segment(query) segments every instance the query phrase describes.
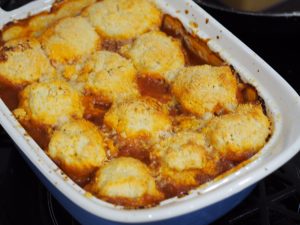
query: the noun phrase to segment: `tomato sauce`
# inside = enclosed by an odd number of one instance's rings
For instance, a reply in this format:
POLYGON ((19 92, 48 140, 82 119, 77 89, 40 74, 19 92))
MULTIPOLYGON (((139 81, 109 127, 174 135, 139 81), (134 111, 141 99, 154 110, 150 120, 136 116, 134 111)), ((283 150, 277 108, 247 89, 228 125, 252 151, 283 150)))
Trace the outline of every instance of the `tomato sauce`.
POLYGON ((6 82, 1 82, 1 78, 0 81, 0 97, 5 103, 10 110, 13 110, 17 108, 19 103, 19 97, 18 99, 19 93, 22 89, 22 87, 17 87, 12 85, 6 84, 4 83, 6 82))
POLYGON ((144 96, 149 96, 154 98, 163 103, 166 103, 172 99, 169 83, 168 85, 164 80, 158 79, 153 79, 148 76, 146 76, 140 75, 139 77, 138 75, 137 81, 140 93, 144 96))

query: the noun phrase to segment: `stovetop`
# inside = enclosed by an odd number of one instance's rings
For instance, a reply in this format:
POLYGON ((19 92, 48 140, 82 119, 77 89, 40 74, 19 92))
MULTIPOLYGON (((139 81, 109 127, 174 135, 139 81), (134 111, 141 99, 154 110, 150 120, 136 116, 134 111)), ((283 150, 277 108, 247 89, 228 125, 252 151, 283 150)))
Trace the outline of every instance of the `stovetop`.
MULTIPOLYGON (((21 157, 13 143, 0 126, 0 225, 18 225, 22 224, 37 225, 79 225, 51 195, 32 172, 25 162, 21 157)), ((238 206, 213 224, 216 225, 300 225, 300 153, 278 170, 260 182, 251 194, 238 206)), ((248 22, 246 24, 236 19, 234 14, 225 14, 218 11, 206 7, 205 9, 209 12, 264 59, 273 67, 300 93, 300 83, 298 78, 300 74, 299 54, 300 50, 300 32, 293 30, 296 23, 300 29, 300 23, 299 18, 288 18, 272 20, 272 18, 262 19, 243 17, 248 22), (277 22, 284 26, 285 30, 273 29, 277 22)), ((0 4, 5 2, 6 6, 10 7, 7 0, 0 0, 0 4)), ((21 1, 10 1, 20 5, 21 1)))

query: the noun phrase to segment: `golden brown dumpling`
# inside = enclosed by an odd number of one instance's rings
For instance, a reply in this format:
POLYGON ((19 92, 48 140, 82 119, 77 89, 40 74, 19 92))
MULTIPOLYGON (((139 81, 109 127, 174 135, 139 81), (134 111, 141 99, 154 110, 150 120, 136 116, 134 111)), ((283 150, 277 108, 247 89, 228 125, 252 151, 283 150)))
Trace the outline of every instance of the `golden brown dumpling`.
POLYGON ((46 77, 50 77, 54 76, 55 72, 54 68, 50 64, 48 59, 42 50, 40 43, 36 39, 32 38, 23 38, 10 41, 4 44, 0 49, 0 78, 5 80, 16 86, 20 85, 22 86, 37 81, 46 77))
POLYGON ((93 93, 93 94, 101 97, 104 101, 109 102, 113 102, 117 100, 131 96, 137 96, 139 95, 136 82, 136 71, 130 60, 128 60, 119 55, 119 54, 107 51, 100 51, 95 53, 94 53, 88 61, 84 69, 86 74, 84 76, 85 81, 84 88, 85 86, 85 91, 93 93))
POLYGON ((182 51, 180 42, 179 41, 167 36, 164 32, 154 31, 142 35, 137 38, 133 43, 126 45, 121 48, 121 53, 132 60, 135 66, 139 72, 141 74, 150 76, 154 78, 162 78, 168 81, 172 80, 168 75, 168 73, 183 67, 185 63, 184 55, 182 51))
POLYGON ((29 19, 28 23, 25 27, 22 23, 17 23, 8 27, 8 29, 4 29, 2 33, 2 41, 6 41, 27 36, 30 37, 38 37, 50 26, 60 19, 70 16, 75 16, 79 14, 82 9, 95 2, 97 0, 67 0, 63 1, 59 1, 56 6, 50 10, 52 11, 48 13, 44 12, 40 14, 36 15, 29 19))
POLYGON ((201 177, 201 175, 208 176, 215 174, 217 171, 215 166, 217 154, 216 156, 206 143, 205 136, 199 132, 185 131, 173 134, 162 140, 154 146, 150 156, 154 161, 158 161, 158 174, 160 175, 160 179, 169 184, 175 186, 177 190, 183 190, 192 186, 197 186, 202 181, 197 179, 201 177))
POLYGON ((42 45, 50 59, 55 62, 65 63, 67 62, 69 63, 82 57, 90 54, 95 51, 100 43, 100 39, 94 29, 86 19, 82 17, 78 16, 79 17, 68 17, 63 19, 59 21, 53 26, 48 29, 42 36, 42 45))
POLYGON ((82 15, 87 17, 91 23, 96 29, 99 34, 104 37, 114 39, 129 39, 133 38, 150 30, 156 29, 160 26, 162 17, 161 13, 151 1, 147 0, 103 0, 88 7, 82 15))
POLYGON ((14 113, 19 120, 31 120, 37 122, 38 124, 51 125, 49 126, 59 125, 66 121, 70 120, 72 118, 81 118, 83 115, 83 108, 82 104, 81 97, 78 92, 73 89, 68 83, 61 81, 50 81, 52 82, 34 83, 26 87, 20 94, 20 103, 19 108, 14 111, 14 113))
POLYGON ((262 148, 271 132, 271 124, 269 119, 263 112, 261 105, 247 104, 239 105, 236 112, 218 117, 216 117, 209 122, 207 126, 203 131, 206 135, 209 141, 213 148, 220 152, 224 157, 230 160, 234 160, 240 161, 245 159, 254 154, 262 148))
POLYGON ((236 96, 237 92, 237 81, 231 70, 228 66, 215 67, 207 65, 187 67, 180 70, 177 75, 172 86, 172 91, 177 99, 185 109, 202 117, 206 113, 218 113, 224 111, 233 111, 238 104, 236 96))

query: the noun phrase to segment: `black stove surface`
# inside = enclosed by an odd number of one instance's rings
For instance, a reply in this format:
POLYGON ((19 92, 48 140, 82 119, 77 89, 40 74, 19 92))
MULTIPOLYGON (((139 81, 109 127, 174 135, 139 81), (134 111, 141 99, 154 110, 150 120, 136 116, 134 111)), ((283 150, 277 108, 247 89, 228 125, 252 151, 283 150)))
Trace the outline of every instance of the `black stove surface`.
MULTIPOLYGON (((274 16, 280 16, 284 14, 286 15, 297 14, 298 14, 299 17, 300 9, 300 1, 298 0, 289 0, 273 1, 274 3, 269 5, 269 7, 258 7, 260 8, 254 7, 255 8, 249 7, 249 0, 248 1, 244 1, 244 4, 237 4, 235 3, 239 1, 211 0, 195 0, 196 2, 200 2, 202 5, 209 6, 213 8, 218 8, 227 11, 234 11, 243 14, 252 14, 274 16), (248 4, 245 3, 248 2, 248 4)), ((263 1, 261 0, 261 6, 267 5, 266 2, 268 1, 263 1)))
MULTIPOLYGON (((74 225, 78 224, 56 201, 31 171, 19 154, 13 143, 0 126, 0 225, 18 225, 22 224, 35 225, 74 225)), ((278 170, 260 182, 251 194, 238 206, 213 224, 216 225, 300 225, 300 153, 278 170)), ((240 20, 233 14, 221 12, 209 8, 205 8, 209 12, 264 59, 273 67, 300 93, 300 82, 298 78, 300 74, 299 51, 300 53, 300 22, 299 18, 284 18, 283 20, 266 18, 244 17, 240 20), (285 26, 284 30, 273 29, 277 22, 285 26), (299 30, 294 30, 296 24, 299 30)), ((6 7, 13 7, 6 1, 0 1, 0 4, 5 3, 6 7)), ((21 1, 11 1, 20 4, 21 1)))

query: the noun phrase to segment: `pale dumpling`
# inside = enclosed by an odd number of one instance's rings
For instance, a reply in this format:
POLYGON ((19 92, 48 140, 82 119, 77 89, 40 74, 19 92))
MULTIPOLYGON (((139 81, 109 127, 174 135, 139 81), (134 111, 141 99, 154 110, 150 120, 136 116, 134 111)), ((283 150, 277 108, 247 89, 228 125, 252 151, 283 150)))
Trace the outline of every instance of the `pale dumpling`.
POLYGON ((130 157, 121 157, 114 159, 102 166, 96 174, 92 183, 87 186, 86 189, 101 198, 113 203, 123 205, 127 207, 149 206, 154 204, 163 199, 163 195, 156 186, 155 180, 152 176, 149 168, 144 164, 138 160, 130 157))
POLYGON ((91 175, 95 170, 101 166, 106 159, 106 155, 104 143, 103 138, 101 133, 95 125, 85 120, 74 120, 65 124, 57 130, 54 133, 51 138, 47 152, 50 157, 70 176, 77 181, 81 181, 91 175))
POLYGON ((67 121, 73 118, 82 118, 84 109, 82 103, 81 95, 75 90, 67 83, 62 81, 52 81, 50 82, 34 83, 26 87, 20 94, 20 104, 18 109, 14 110, 15 116, 20 120, 31 120, 39 124, 50 126, 58 126, 67 121))

